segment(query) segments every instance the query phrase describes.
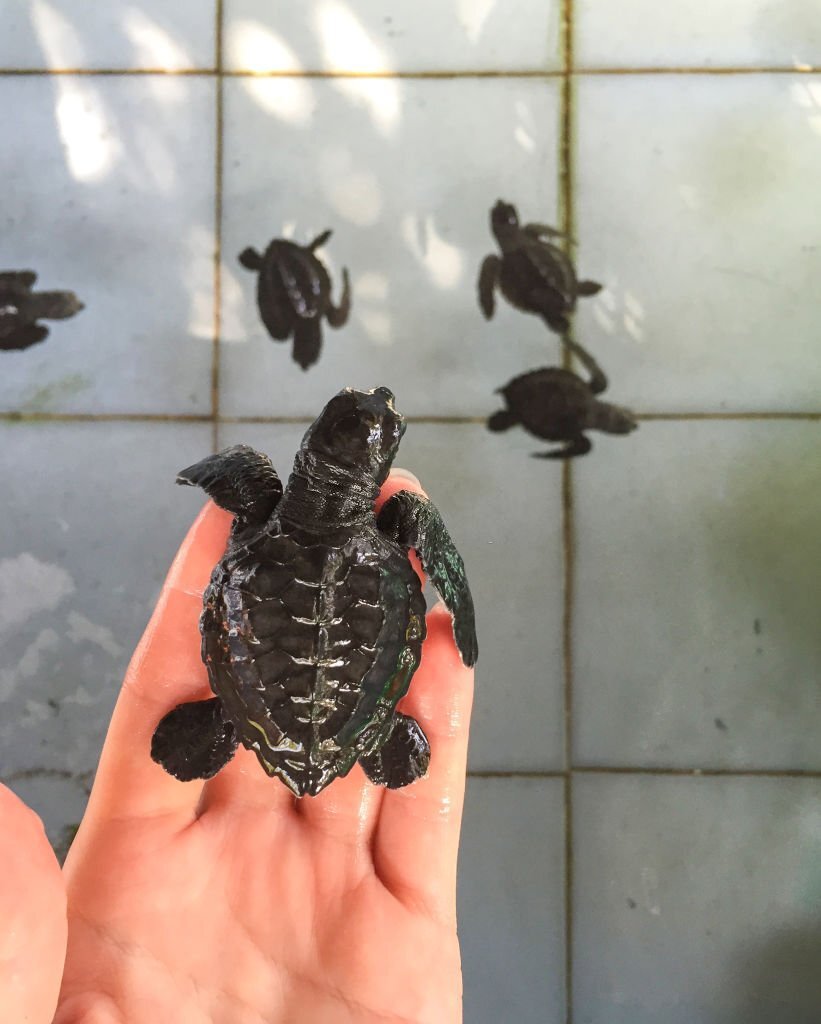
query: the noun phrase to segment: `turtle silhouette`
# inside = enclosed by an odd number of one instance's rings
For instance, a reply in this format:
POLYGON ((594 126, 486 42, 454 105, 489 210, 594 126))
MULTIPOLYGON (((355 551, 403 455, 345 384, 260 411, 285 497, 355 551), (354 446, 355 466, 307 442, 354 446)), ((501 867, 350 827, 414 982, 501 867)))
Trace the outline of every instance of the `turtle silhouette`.
POLYGON ((245 248, 238 259, 245 268, 258 273, 257 300, 261 318, 272 339, 283 341, 293 337, 292 357, 305 371, 318 360, 322 343, 321 321, 323 316, 332 327, 339 328, 346 323, 350 310, 351 296, 348 270, 343 268, 343 293, 338 307, 331 300, 331 281, 327 269, 316 255, 316 250, 325 244, 331 236, 331 230, 326 230, 305 247, 286 239, 273 239, 262 255, 252 247, 245 248))
POLYGON ((634 414, 628 409, 604 402, 597 398, 607 387, 607 378, 592 356, 576 343, 566 340, 566 344, 586 366, 590 374, 589 382, 570 370, 554 367, 535 369, 514 378, 499 390, 505 400, 506 408, 494 413, 486 424, 491 431, 503 431, 519 424, 532 435, 545 440, 566 443, 563 447, 533 454, 541 458, 563 459, 585 454, 591 450, 592 444, 585 434, 586 430, 597 430, 614 434, 628 434, 638 426, 634 414))
POLYGON ((72 291, 31 291, 37 279, 36 273, 29 270, 0 272, 0 350, 24 350, 44 340, 49 334, 49 328, 37 322, 41 319, 68 319, 85 307, 72 291))
POLYGON ((266 774, 277 777, 297 796, 317 794, 337 777, 347 775, 357 760, 373 783, 397 789, 426 774, 431 747, 417 721, 395 710, 417 667, 426 630, 423 589, 407 555, 410 547, 417 552, 425 571, 453 615, 456 644, 466 666, 477 658, 474 610, 463 563, 433 503, 405 490, 393 495, 375 517, 374 500, 389 471, 406 426, 387 388, 370 391, 342 390, 306 432, 285 492, 268 457, 242 444, 209 457, 180 473, 178 482, 202 487, 216 503, 235 515, 227 550, 214 570, 205 594, 201 620, 202 652, 214 698, 180 705, 162 718, 152 739, 151 756, 178 779, 210 778, 231 759, 239 743, 254 751, 266 774))
POLYGON ((488 255, 482 263, 478 283, 479 303, 486 318, 490 320, 495 310, 495 288, 499 289, 508 302, 518 310, 539 315, 551 330, 564 335, 569 329, 568 315, 574 311, 578 296, 594 295, 601 290, 602 284, 587 280, 579 281, 570 259, 561 249, 545 240, 562 234, 547 225, 533 223, 520 226, 516 207, 500 199, 491 210, 491 228, 501 250, 502 256, 488 255))

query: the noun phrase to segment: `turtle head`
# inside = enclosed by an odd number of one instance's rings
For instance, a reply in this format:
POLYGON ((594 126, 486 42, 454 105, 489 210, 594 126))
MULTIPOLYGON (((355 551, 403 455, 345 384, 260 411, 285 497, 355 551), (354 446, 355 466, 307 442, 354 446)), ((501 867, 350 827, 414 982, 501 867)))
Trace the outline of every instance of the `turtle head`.
POLYGON ((404 419, 394 408, 392 392, 383 386, 369 391, 360 391, 349 388, 343 389, 332 399, 309 429, 303 440, 303 448, 348 470, 353 470, 369 475, 380 486, 386 479, 406 426, 404 419))
POLYGON ((518 216, 515 206, 500 199, 491 210, 491 229, 503 250, 506 242, 512 241, 518 237, 520 228, 518 216))

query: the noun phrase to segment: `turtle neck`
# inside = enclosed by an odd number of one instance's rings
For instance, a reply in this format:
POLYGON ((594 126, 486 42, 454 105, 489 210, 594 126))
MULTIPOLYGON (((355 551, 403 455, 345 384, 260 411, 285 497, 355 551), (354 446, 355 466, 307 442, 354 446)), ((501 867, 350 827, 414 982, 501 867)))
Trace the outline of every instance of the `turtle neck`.
POLYGON ((279 518, 300 528, 312 532, 366 524, 374 519, 374 502, 380 488, 369 474, 343 466, 307 449, 297 453, 293 470, 278 508, 279 518))

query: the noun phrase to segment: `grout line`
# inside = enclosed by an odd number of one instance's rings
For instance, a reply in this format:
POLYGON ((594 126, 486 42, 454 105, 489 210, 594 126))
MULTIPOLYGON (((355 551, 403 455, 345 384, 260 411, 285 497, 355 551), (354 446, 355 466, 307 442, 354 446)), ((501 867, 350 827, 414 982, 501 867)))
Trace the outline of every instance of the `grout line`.
POLYGON ((512 779, 522 778, 529 779, 562 779, 566 778, 567 773, 559 770, 550 771, 502 770, 468 770, 467 775, 470 778, 486 778, 491 779, 495 778, 512 779))
MULTIPOLYGON (((565 1022, 572 1024, 574 1015, 573 998, 573 958, 574 924, 573 889, 574 880, 573 783, 570 768, 572 764, 573 666, 572 633, 575 540, 574 521, 573 468, 570 459, 562 462, 561 486, 563 567, 562 642, 564 689, 564 717, 563 730, 565 770, 563 788, 564 834, 564 951, 565 1022)), ((572 259, 576 234, 573 183, 573 102, 574 96, 573 69, 574 63, 573 0, 562 0, 562 57, 564 74, 561 85, 561 126, 559 175, 561 228, 564 233, 563 246, 572 259)), ((566 345, 562 344, 562 364, 566 370, 572 366, 572 354, 566 345)), ((568 335, 572 338, 573 324, 568 335)))
POLYGON ((221 284, 223 199, 224 91, 221 73, 223 56, 223 0, 216 0, 215 13, 215 63, 218 73, 215 83, 215 156, 214 176, 215 188, 214 213, 214 264, 213 268, 214 312, 211 376, 212 433, 212 450, 216 452, 219 441, 220 386, 221 284))
MULTIPOLYGON (((139 421, 154 422, 211 422, 214 418, 213 414, 115 412, 111 413, 57 412, 32 412, 21 410, 0 411, 0 422, 94 422, 139 421)), ((750 412, 732 413, 710 412, 678 413, 635 413, 636 417, 642 421, 676 422, 747 421, 799 421, 816 422, 821 421, 821 412, 808 412, 750 412)), ((235 416, 217 415, 217 421, 222 424, 300 424, 313 422, 314 417, 309 415, 263 416, 235 416)), ((410 424, 447 425, 485 425, 486 416, 409 415, 404 418, 410 424)))
POLYGON ((574 67, 569 71, 562 69, 501 69, 356 71, 352 70, 278 70, 262 71, 242 69, 226 69, 222 67, 170 69, 160 67, 152 68, 0 68, 0 76, 29 77, 57 75, 94 77, 143 76, 153 75, 191 77, 216 75, 220 77, 257 78, 364 79, 471 79, 500 78, 517 79, 560 78, 568 76, 631 76, 664 75, 725 76, 740 75, 781 74, 821 75, 821 66, 809 65, 793 66, 792 65, 742 67, 732 66, 701 67, 697 66, 599 67, 574 67))
POLYGON ((821 779, 821 770, 801 769, 732 768, 686 768, 664 767, 610 766, 592 766, 574 765, 571 770, 572 774, 589 775, 645 775, 669 777, 719 777, 742 778, 748 777, 757 778, 802 778, 821 779))

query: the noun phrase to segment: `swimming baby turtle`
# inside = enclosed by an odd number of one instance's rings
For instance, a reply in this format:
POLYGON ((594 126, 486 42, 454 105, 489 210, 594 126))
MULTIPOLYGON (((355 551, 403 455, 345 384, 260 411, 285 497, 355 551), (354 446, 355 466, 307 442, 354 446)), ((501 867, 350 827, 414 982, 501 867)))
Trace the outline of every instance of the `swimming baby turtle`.
POLYGON ((547 225, 535 224, 520 226, 517 211, 513 205, 499 200, 491 210, 491 229, 501 248, 502 256, 488 255, 482 263, 478 284, 480 305, 486 318, 491 319, 495 309, 495 288, 499 288, 506 299, 517 309, 540 315, 551 330, 564 334, 569 330, 567 315, 575 309, 577 297, 595 295, 603 286, 590 280, 578 281, 571 260, 561 249, 544 240, 550 237, 559 237, 561 233, 547 225))
POLYGON ((240 254, 239 261, 247 269, 258 272, 257 295, 259 311, 266 329, 274 340, 285 341, 293 335, 293 359, 305 370, 318 360, 322 342, 320 320, 324 316, 332 327, 339 328, 345 324, 349 315, 351 298, 348 271, 343 269, 343 291, 339 306, 334 306, 331 299, 331 282, 327 269, 314 253, 331 238, 332 231, 326 230, 305 247, 287 239, 273 239, 263 254, 250 247, 240 254))
POLYGON ((477 657, 474 611, 464 566, 433 503, 416 494, 400 490, 374 515, 374 500, 389 471, 406 426, 386 387, 369 391, 345 389, 334 397, 305 434, 285 491, 267 456, 243 444, 228 448, 179 473, 178 483, 201 486, 215 502, 235 515, 226 552, 212 573, 201 618, 202 654, 215 698, 179 705, 161 720, 152 740, 151 757, 180 780, 211 778, 231 759, 239 743, 254 751, 266 774, 278 777, 296 796, 315 795, 359 761, 370 781, 391 788, 403 787, 426 774, 431 747, 417 721, 395 710, 418 664, 426 629, 423 590, 407 556, 412 547, 452 615, 456 642, 464 664, 473 665, 477 657))
POLYGON ((491 431, 503 431, 518 424, 535 436, 546 440, 567 442, 564 447, 541 453, 533 453, 536 457, 560 459, 586 454, 593 446, 583 431, 594 429, 615 434, 628 434, 638 426, 634 414, 627 409, 601 401, 595 397, 605 390, 608 382, 604 373, 592 357, 578 344, 566 340, 569 348, 575 352, 590 372, 589 384, 572 371, 556 367, 537 369, 514 378, 498 391, 503 395, 507 407, 489 417, 487 425, 491 431))
POLYGON ((32 292, 37 276, 32 270, 0 272, 0 350, 23 350, 45 339, 49 333, 48 327, 38 323, 38 319, 68 319, 85 307, 71 291, 32 292))

